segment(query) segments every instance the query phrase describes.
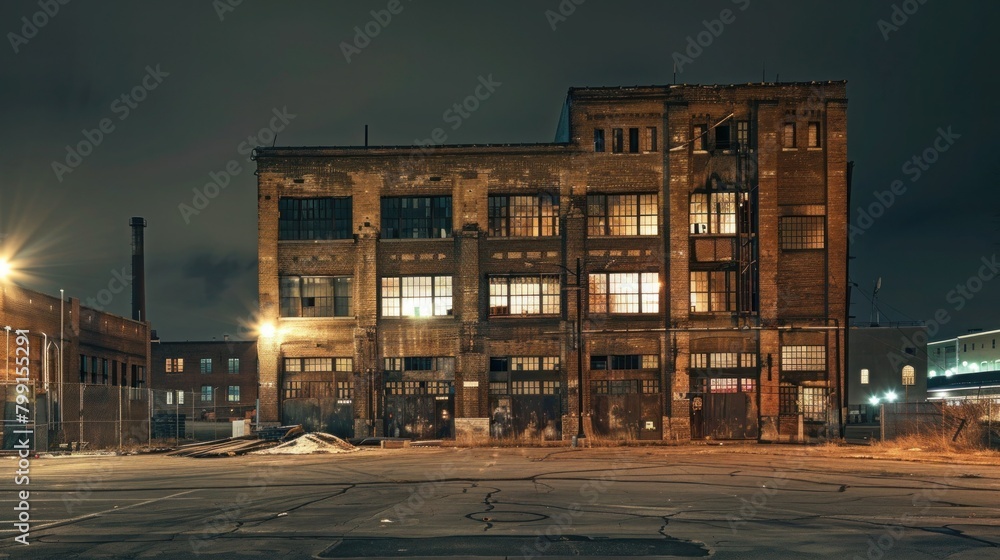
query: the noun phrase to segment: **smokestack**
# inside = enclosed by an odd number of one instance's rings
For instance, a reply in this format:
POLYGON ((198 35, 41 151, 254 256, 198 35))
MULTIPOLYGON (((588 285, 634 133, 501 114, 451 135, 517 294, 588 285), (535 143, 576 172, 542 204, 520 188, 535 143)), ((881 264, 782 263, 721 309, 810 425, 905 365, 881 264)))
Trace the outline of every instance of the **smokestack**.
POLYGON ((148 223, 141 217, 134 217, 129 221, 132 231, 132 319, 138 321, 146 321, 144 258, 144 229, 148 223))

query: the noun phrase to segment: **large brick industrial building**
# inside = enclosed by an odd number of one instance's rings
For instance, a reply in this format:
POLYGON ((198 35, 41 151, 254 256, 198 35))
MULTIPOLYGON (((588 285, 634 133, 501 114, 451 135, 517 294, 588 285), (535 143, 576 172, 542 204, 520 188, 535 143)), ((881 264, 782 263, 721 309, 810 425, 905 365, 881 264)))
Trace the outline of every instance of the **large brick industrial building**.
POLYGON ((586 436, 628 439, 785 439, 836 431, 842 423, 848 190, 846 82, 728 85, 571 88, 553 144, 378 147, 273 147, 256 149, 259 180, 259 295, 262 320, 276 327, 259 340, 261 421, 293 421, 356 436, 567 438, 578 433, 581 415, 586 436))

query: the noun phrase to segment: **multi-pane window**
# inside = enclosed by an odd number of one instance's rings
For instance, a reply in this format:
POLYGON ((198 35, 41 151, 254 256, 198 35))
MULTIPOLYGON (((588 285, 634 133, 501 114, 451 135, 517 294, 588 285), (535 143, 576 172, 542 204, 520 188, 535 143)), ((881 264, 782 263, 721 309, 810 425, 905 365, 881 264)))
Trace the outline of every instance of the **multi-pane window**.
POLYGON ((612 131, 612 153, 622 153, 623 151, 624 136, 623 135, 623 129, 619 128, 613 128, 612 131))
POLYGON ((554 371, 559 369, 561 359, 557 356, 503 356, 503 357, 490 357, 490 371, 495 372, 522 371, 554 371))
POLYGON ((212 372, 212 358, 201 358, 200 361, 200 370, 199 368, 200 373, 205 374, 212 372))
POLYGON ((629 153, 640 153, 640 147, 639 140, 640 142, 639 128, 632 127, 634 128, 629 128, 629 153))
POLYGON ((690 355, 690 368, 733 368, 738 367, 749 368, 757 366, 757 355, 753 353, 714 352, 716 353, 694 353, 690 355))
POLYGON ((538 195, 522 196, 489 196, 488 203, 489 232, 490 236, 507 237, 526 237, 555 236, 559 234, 559 196, 542 192, 538 195))
POLYGON ((869 384, 869 377, 870 373, 868 368, 862 368, 860 371, 860 383, 864 385, 869 384))
MULTIPOLYGON (((184 358, 166 358, 165 369, 166 373, 182 373, 184 369, 184 358)), ((85 370, 85 363, 84 368, 85 370)))
POLYGON ((381 201, 381 235, 383 239, 438 238, 449 238, 452 233, 452 196, 429 196, 427 197, 384 197, 381 201))
POLYGON ((349 372, 353 370, 353 358, 348 357, 344 358, 336 358, 314 357, 312 358, 285 358, 283 362, 285 373, 314 372, 349 372))
POLYGON ((737 141, 740 148, 747 149, 751 147, 749 143, 750 137, 749 121, 745 120, 739 120, 736 124, 736 129, 737 141))
MULTIPOLYGON (((907 365, 902 368, 901 377, 901 381, 904 386, 909 385, 911 386, 915 384, 915 367, 907 365)), ((985 370, 988 368, 988 362, 984 361, 982 364, 982 369, 985 370)))
POLYGON ((591 313, 659 313, 659 296, 660 288, 659 277, 657 273, 598 273, 589 275, 589 292, 588 305, 591 313))
POLYGON ((695 151, 705 151, 707 148, 707 125, 694 125, 692 128, 692 146, 695 151))
POLYGON ((735 192, 712 192, 710 193, 695 193, 690 196, 690 221, 692 234, 736 234, 737 196, 735 192))
POLYGON ((539 276, 513 276, 489 277, 490 295, 489 311, 491 316, 517 315, 556 314, 560 313, 560 280, 558 275, 543 275, 539 276))
POLYGON ((353 301, 352 284, 354 280, 350 277, 302 276, 281 276, 279 282, 281 317, 347 317, 353 315, 353 301))
POLYGON ((334 358, 334 371, 341 372, 353 372, 353 358, 349 357, 344 358, 334 358))
POLYGON ((391 372, 414 371, 435 371, 447 373, 454 373, 455 363, 455 357, 407 357, 403 358, 384 358, 384 370, 391 372))
POLYGON ((590 360, 590 370, 627 370, 650 369, 657 369, 659 362, 657 355, 591 355, 590 360))
POLYGON ((821 345, 786 346, 781 347, 781 366, 783 371, 822 371, 826 369, 826 347, 821 345))
POLYGON ((227 402, 240 402, 240 386, 236 385, 230 385, 227 389, 227 402))
POLYGON ((209 385, 203 385, 201 388, 200 398, 201 402, 209 402, 213 401, 213 387, 209 385))
POLYGON ((756 381, 751 378, 712 378, 708 380, 708 390, 712 393, 740 393, 738 392, 749 393, 755 391, 756 381))
POLYGON ((284 399, 302 398, 306 396, 306 389, 303 381, 286 381, 284 388, 284 399))
POLYGON ((798 401, 800 412, 802 413, 805 420, 822 421, 826 419, 827 403, 827 389, 822 387, 799 387, 799 397, 798 401))
POLYGON ((382 317, 423 317, 452 315, 452 276, 411 276, 409 277, 385 277, 381 279, 381 289, 382 317))
POLYGON ((796 123, 785 123, 783 126, 783 147, 788 148, 796 148, 796 123))
POLYGON ((807 146, 811 148, 817 148, 821 147, 820 130, 820 122, 808 122, 808 133, 807 146))
POLYGON ((594 148, 595 152, 605 152, 605 131, 602 129, 594 129, 594 148))
POLYGON ((787 216, 780 218, 779 231, 780 244, 782 249, 823 249, 825 245, 825 216, 787 216))
POLYGON ((240 367, 240 358, 228 358, 227 363, 227 367, 228 373, 233 374, 238 374, 240 367))
POLYGON ((736 311, 736 271, 690 271, 690 287, 691 313, 698 313, 736 311))
POLYGON ((301 371, 306 372, 328 372, 333 370, 333 358, 302 358, 302 362, 301 371))
POLYGON ((617 236, 656 235, 658 228, 658 199, 656 194, 622 195, 605 195, 596 194, 587 196, 587 214, 588 236, 617 236))
POLYGON ((350 238, 352 233, 352 199, 348 197, 326 197, 324 198, 280 198, 279 203, 279 240, 326 240, 350 238))
POLYGON ((337 384, 337 398, 339 399, 348 400, 353 399, 353 381, 338 381, 337 384))
POLYGON ((660 392, 660 384, 659 380, 640 380, 640 392, 644 394, 654 394, 660 392))

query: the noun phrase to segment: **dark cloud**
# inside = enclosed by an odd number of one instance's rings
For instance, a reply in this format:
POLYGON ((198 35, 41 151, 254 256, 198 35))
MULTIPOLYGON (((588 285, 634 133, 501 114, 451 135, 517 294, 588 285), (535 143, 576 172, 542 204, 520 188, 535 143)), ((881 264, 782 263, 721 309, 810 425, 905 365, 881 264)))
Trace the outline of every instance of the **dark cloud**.
MULTIPOLYGON (((250 311, 256 297, 256 276, 250 264, 256 249, 256 188, 252 165, 237 153, 238 144, 267 124, 273 109, 287 106, 297 117, 279 136, 278 145, 360 144, 365 123, 370 125, 372 144, 409 144, 443 124, 442 113, 474 88, 478 76, 491 74, 504 85, 448 138, 449 143, 551 141, 567 87, 671 83, 674 57, 727 8, 736 16, 676 78, 686 83, 739 83, 760 80, 765 64, 767 80, 849 80, 849 157, 857 162, 852 216, 902 174, 901 165, 932 143, 937 128, 951 126, 963 136, 852 247, 852 279, 867 287, 878 275, 887 278, 881 299, 907 315, 923 319, 945 304, 946 291, 968 278, 982 257, 998 250, 996 134, 991 110, 998 79, 983 57, 1000 50, 993 24, 1000 14, 1000 2, 925 2, 886 38, 878 22, 891 19, 894 1, 780 2, 715 0, 584 2, 554 24, 548 12, 573 3, 548 0, 402 2, 403 9, 347 63, 342 50, 387 2, 243 2, 220 18, 212 3, 201 0, 72 2, 64 5, 15 53, 8 40, 39 8, 37 0, 11 0, 0 3, 0 67, 4 81, 0 91, 0 209, 1 231, 21 235, 30 230, 38 274, 34 287, 86 297, 105 286, 109 273, 128 261, 128 217, 148 218, 147 245, 149 317, 161 332, 184 338, 214 337, 250 311), (234 158, 242 167, 226 190, 198 215, 185 222, 177 207, 234 158), (51 167, 106 117, 116 126, 60 183, 51 167), (140 84, 147 65, 158 65, 171 74, 121 121, 111 108, 114 101, 140 84)), ((999 326, 1000 282, 991 282, 947 325, 946 336, 974 326, 999 326)), ((127 297, 111 306, 127 316, 127 297)))

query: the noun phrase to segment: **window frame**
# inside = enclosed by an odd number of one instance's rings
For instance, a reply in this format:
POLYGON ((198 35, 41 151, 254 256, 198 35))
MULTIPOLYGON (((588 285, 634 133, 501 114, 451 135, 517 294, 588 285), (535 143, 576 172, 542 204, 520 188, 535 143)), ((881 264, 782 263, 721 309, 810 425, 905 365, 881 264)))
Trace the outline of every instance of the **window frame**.
POLYGON ((422 319, 436 317, 454 317, 454 278, 450 275, 406 275, 402 276, 384 276, 380 278, 379 287, 379 318, 397 319, 418 318, 422 319), (427 315, 416 314, 412 315, 404 314, 406 300, 431 299, 431 313, 427 315), (413 281, 421 281, 430 279, 430 296, 404 296, 405 290, 426 287, 414 284, 413 281), (448 295, 439 295, 439 282, 443 283, 447 278, 448 295), (439 300, 441 306, 448 305, 440 313, 438 312, 439 300), (386 291, 394 289, 396 295, 387 295, 386 291), (397 313, 386 313, 387 310, 391 311, 395 309, 397 313), (407 280, 411 281, 410 286, 406 286, 407 280))
POLYGON ((561 276, 556 274, 514 275, 491 275, 487 277, 488 311, 488 317, 557 316, 561 314, 562 308, 561 297, 562 289, 561 276), (515 294, 513 289, 515 285, 522 285, 528 289, 537 286, 537 293, 527 293, 515 294), (517 303, 522 312, 514 312, 515 304, 514 298, 518 298, 517 303), (531 309, 537 308, 537 311, 524 311, 525 306, 531 309), (495 293, 494 287, 500 292, 499 288, 503 288, 502 293, 495 293), (524 297, 534 301, 524 302, 524 297), (534 284, 526 281, 537 280, 534 284), (500 305, 502 299, 504 304, 500 305), (554 285, 555 290, 551 291, 554 285), (547 286, 550 291, 546 291, 547 286))
POLYGON ((448 239, 452 237, 454 225, 453 196, 448 195, 394 196, 383 196, 380 200, 380 239, 387 240, 416 239, 448 239), (423 201, 424 206, 414 205, 417 201, 423 201), (421 235, 403 235, 408 233, 413 234, 421 233, 421 235), (424 209, 424 217, 418 214, 424 209))
POLYGON ((199 358, 199 372, 202 374, 209 374, 213 373, 213 362, 212 358, 199 358))
POLYGON ((690 270, 689 275, 690 313, 696 314, 709 313, 732 313, 737 311, 737 270, 724 269, 722 270, 690 270), (721 282, 723 285, 722 289, 717 285, 721 282), (705 290, 700 289, 703 283, 705 290), (696 282, 700 288, 696 290, 696 282), (704 308, 700 307, 703 302, 704 308), (696 297, 696 295, 705 297, 696 297))
POLYGON ((826 215, 790 215, 779 217, 779 247, 784 251, 821 250, 826 249, 826 215))
POLYGON ((488 233, 491 237, 518 238, 554 237, 560 236, 559 195, 544 191, 533 195, 514 195, 492 194, 488 196, 488 233), (532 222, 527 228, 534 231, 526 235, 522 233, 526 227, 514 220, 528 220, 532 222), (531 216, 523 215, 523 210, 530 208, 533 212, 531 216), (524 199, 534 199, 532 205, 524 204, 524 199), (519 208, 522 212, 516 212, 519 208))
POLYGON ((624 153, 624 134, 622 128, 618 127, 619 128, 612 128, 612 153, 624 153))
POLYGON ((279 279, 279 316, 283 318, 354 318, 354 289, 353 276, 337 276, 281 275, 279 279), (318 280, 329 280, 329 295, 315 295, 315 290, 327 286, 319 286, 318 280), (312 291, 314 295, 304 295, 307 285, 313 285, 312 291), (323 305, 316 305, 318 299, 326 300, 323 305), (315 310, 309 314, 305 314, 307 309, 315 310), (329 314, 320 310, 329 308, 329 314), (307 301, 312 305, 306 305, 307 301))
POLYGON ((332 241, 353 239, 353 201, 351 196, 341 197, 289 197, 281 196, 278 201, 278 241, 332 241), (308 219, 302 215, 313 212, 314 217, 308 219), (305 208, 307 202, 314 204, 313 208, 305 208), (329 208, 319 208, 324 203, 329 203, 329 208), (287 214, 292 214, 292 217, 282 217, 287 214))
POLYGON ((587 237, 652 237, 659 234, 659 195, 655 193, 592 193, 587 195, 587 237), (635 233, 629 233, 630 228, 634 228, 635 233), (652 212, 649 211, 652 203, 652 212), (629 210, 634 209, 634 214, 629 210), (616 213, 612 214, 613 209, 616 213))
POLYGON ((588 314, 599 315, 636 315, 660 313, 661 298, 660 293, 662 287, 659 272, 655 271, 637 271, 633 272, 600 272, 588 274, 587 301, 588 314), (612 291, 615 286, 630 286, 634 284, 628 277, 634 275, 636 277, 634 282, 637 292, 612 291), (655 293, 642 289, 651 285, 650 275, 656 279, 656 289, 655 293), (619 309, 623 306, 629 307, 636 305, 636 311, 623 311, 619 309))
POLYGON ((782 130, 782 145, 783 149, 797 149, 797 123, 793 122, 784 122, 782 130))
POLYGON ((595 153, 602 153, 606 152, 605 130, 600 128, 594 128, 594 149, 595 153))

